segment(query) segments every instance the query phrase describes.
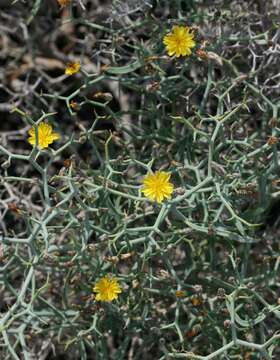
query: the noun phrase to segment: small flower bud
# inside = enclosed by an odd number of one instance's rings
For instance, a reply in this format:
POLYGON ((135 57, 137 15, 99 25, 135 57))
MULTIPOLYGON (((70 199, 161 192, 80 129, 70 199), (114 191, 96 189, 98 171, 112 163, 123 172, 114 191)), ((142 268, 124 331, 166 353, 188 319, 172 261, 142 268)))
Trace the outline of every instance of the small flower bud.
POLYGON ((186 296, 185 292, 180 290, 178 290, 175 292, 175 296, 178 298, 182 298, 186 296))
POLYGON ((226 295, 225 289, 223 288, 219 288, 217 292, 217 297, 220 299, 224 299, 226 295))
POLYGON ((224 322, 224 328, 226 329, 230 328, 231 325, 231 321, 228 319, 227 318, 224 322))
POLYGON ((10 159, 8 159, 8 160, 1 164, 1 167, 4 169, 8 169, 10 167, 11 163, 10 159))
POLYGON ((81 145, 82 144, 85 143, 87 139, 86 136, 82 135, 82 137, 81 135, 78 141, 81 145))
POLYGON ((111 101, 113 99, 113 95, 111 93, 107 92, 106 93, 102 92, 98 92, 94 94, 93 95, 93 99, 98 99, 105 100, 107 102, 111 101))
POLYGON ((195 285, 194 287, 194 291, 197 293, 201 293, 203 289, 201 285, 195 285))

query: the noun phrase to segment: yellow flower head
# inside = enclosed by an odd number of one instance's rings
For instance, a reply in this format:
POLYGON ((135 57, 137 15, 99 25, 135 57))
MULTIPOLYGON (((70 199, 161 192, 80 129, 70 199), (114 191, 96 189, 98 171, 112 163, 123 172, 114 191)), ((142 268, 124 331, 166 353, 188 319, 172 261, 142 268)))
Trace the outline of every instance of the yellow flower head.
MULTIPOLYGON (((42 149, 46 148, 56 140, 60 138, 59 134, 55 132, 52 131, 52 127, 49 123, 41 122, 38 127, 38 143, 37 143, 39 148, 42 149)), ((28 132, 30 136, 28 140, 29 143, 34 146, 36 143, 36 136, 35 127, 32 127, 28 132)))
POLYGON ((169 181, 171 174, 167 172, 159 171, 158 171, 154 173, 150 173, 146 175, 143 181, 143 186, 142 191, 146 197, 147 197, 151 200, 160 203, 166 198, 170 198, 174 188, 172 183, 169 181))
POLYGON ((65 74, 70 75, 72 75, 78 72, 79 71, 81 66, 79 62, 70 62, 72 63, 68 63, 65 69, 65 74))
POLYGON ((93 292, 97 293, 96 298, 97 301, 103 301, 110 302, 118 298, 118 294, 122 292, 121 288, 116 278, 109 278, 108 276, 104 276, 100 280, 96 282, 94 289, 93 287, 93 292))
POLYGON ((176 26, 173 26, 172 32, 167 34, 168 35, 164 36, 163 42, 165 45, 169 56, 173 56, 175 54, 176 57, 183 56, 187 56, 191 55, 191 48, 195 47, 194 35, 192 31, 189 27, 174 25, 176 26))

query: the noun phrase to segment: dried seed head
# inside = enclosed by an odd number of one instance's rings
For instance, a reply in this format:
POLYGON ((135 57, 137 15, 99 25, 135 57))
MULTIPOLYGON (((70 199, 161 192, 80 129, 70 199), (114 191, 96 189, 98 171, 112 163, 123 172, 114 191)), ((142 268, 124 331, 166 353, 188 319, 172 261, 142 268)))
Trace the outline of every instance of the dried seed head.
POLYGON ((202 298, 196 295, 193 295, 191 298, 192 305, 194 306, 198 306, 202 305, 203 301, 202 298))
POLYGON ((79 106, 77 102, 73 100, 71 100, 70 105, 71 108, 75 111, 79 109, 79 106))
POLYGON ((201 49, 199 49, 196 51, 196 55, 200 58, 203 59, 207 59, 208 57, 208 55, 206 51, 201 49))
POLYGON ((70 168, 70 167, 72 164, 72 160, 70 159, 65 159, 63 162, 64 167, 66 168, 70 168))
POLYGON ((70 4, 71 0, 57 0, 58 3, 62 8, 65 7, 70 4))
POLYGON ((162 277, 168 279, 166 278, 170 278, 170 274, 165 270, 164 269, 160 269, 159 271, 159 275, 162 277))
POLYGON ((267 143, 269 144, 267 145, 273 145, 278 143, 278 138, 274 136, 270 136, 268 139, 267 143))
POLYGON ((176 196, 177 195, 183 195, 185 193, 185 189, 183 187, 179 187, 177 188, 176 188, 174 192, 176 196))
POLYGON ((106 93, 104 92, 98 92, 94 94, 93 95, 93 99, 102 99, 106 101, 111 101, 113 99, 113 95, 111 93, 107 92, 106 93))
POLYGON ((158 81, 153 81, 149 83, 146 86, 146 91, 149 92, 155 92, 159 89, 160 85, 160 82, 158 81))
POLYGON ((194 285, 194 287, 193 288, 196 293, 201 293, 203 289, 201 285, 194 285))
POLYGON ((199 324, 195 324, 197 325, 194 325, 190 331, 186 333, 186 336, 189 338, 191 338, 199 334, 201 330, 201 325, 199 324))
POLYGON ((182 298, 186 296, 185 292, 181 290, 177 290, 175 293, 175 296, 178 298, 182 298))
POLYGON ((104 72, 111 66, 109 64, 105 64, 100 67, 100 72, 104 72))
POLYGON ((274 117, 273 116, 269 122, 269 126, 272 128, 275 128, 277 125, 277 118, 274 117))
POLYGON ((14 213, 18 215, 22 214, 21 213, 21 210, 19 209, 15 203, 9 203, 8 205, 8 209, 14 213))
POLYGON ((132 288, 134 289, 138 287, 139 287, 140 284, 138 280, 134 279, 132 282, 132 288))

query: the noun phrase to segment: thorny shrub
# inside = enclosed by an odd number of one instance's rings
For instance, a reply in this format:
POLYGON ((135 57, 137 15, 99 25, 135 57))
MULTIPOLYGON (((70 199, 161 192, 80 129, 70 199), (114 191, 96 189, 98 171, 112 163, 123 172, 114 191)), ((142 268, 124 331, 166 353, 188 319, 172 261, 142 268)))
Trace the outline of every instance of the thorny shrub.
POLYGON ((1 359, 237 359, 280 359, 279 210, 280 183, 279 162, 279 8, 276 0, 238 0, 102 1, 96 0, 48 1, 0 0, 0 46, 1 176, 0 180, 1 238, 0 256, 1 266, 1 359))

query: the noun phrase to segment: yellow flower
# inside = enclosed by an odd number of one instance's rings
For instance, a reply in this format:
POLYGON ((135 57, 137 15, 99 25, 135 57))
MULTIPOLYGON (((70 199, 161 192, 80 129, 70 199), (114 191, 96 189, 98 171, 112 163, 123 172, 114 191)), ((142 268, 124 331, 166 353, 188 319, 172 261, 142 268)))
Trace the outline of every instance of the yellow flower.
MULTIPOLYGON (((37 143, 39 148, 42 149, 46 148, 56 140, 60 138, 59 134, 55 132, 52 131, 52 127, 49 123, 41 122, 38 127, 38 143, 37 143)), ((36 143, 36 136, 35 127, 32 127, 28 132, 30 136, 28 140, 29 143, 34 146, 36 143)))
POLYGON ((176 26, 173 26, 172 32, 168 34, 164 37, 163 42, 165 45, 169 56, 173 56, 175 54, 176 57, 183 56, 189 56, 191 53, 191 48, 195 47, 194 35, 192 31, 189 27, 174 25, 176 26))
POLYGON ((110 302, 118 298, 118 294, 122 292, 121 288, 116 278, 110 278, 106 276, 97 281, 96 283, 94 289, 93 287, 93 292, 97 293, 96 298, 97 301, 103 301, 110 302))
POLYGON ((68 63, 65 69, 65 74, 70 75, 72 75, 78 72, 79 71, 81 66, 79 62, 70 62, 72 63, 68 63))
POLYGON ((143 181, 143 186, 142 191, 146 197, 147 197, 151 200, 160 203, 166 198, 170 198, 173 191, 173 184, 169 182, 169 181, 171 174, 167 172, 159 171, 158 171, 154 173, 150 173, 146 175, 143 181))

